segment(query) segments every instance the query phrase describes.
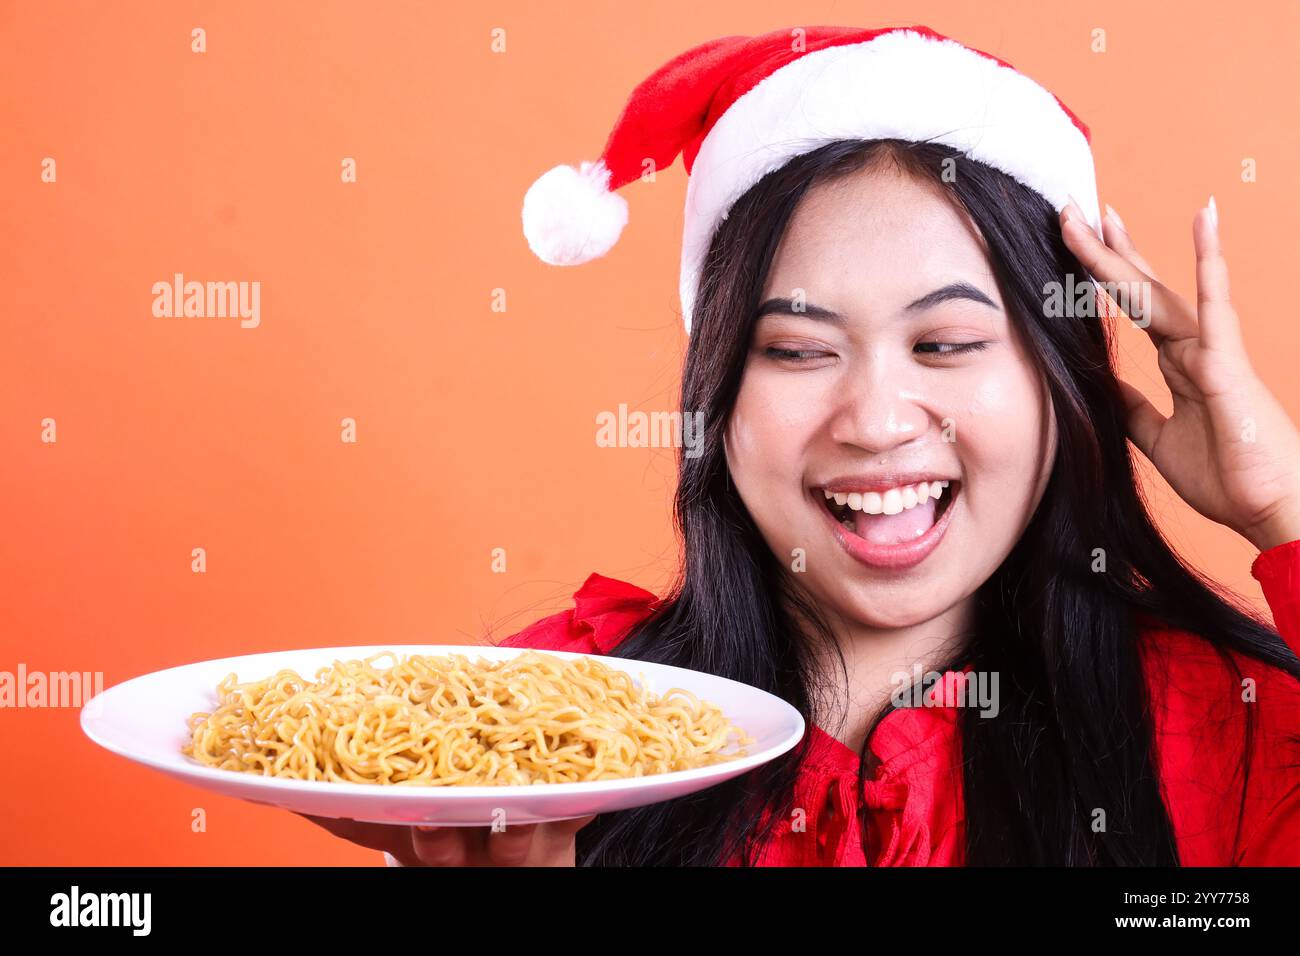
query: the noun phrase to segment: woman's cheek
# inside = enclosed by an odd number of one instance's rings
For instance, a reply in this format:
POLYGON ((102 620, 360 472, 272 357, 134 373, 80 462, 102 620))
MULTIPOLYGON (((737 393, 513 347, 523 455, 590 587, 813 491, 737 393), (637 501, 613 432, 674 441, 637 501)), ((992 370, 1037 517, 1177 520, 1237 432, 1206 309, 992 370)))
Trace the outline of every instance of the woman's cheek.
POLYGON ((809 430, 815 426, 815 412, 820 406, 820 400, 813 389, 799 387, 792 376, 774 377, 759 374, 743 385, 732 415, 728 441, 735 441, 738 457, 743 456, 745 464, 789 475, 789 467, 800 467, 799 457, 809 430))
POLYGON ((953 430, 963 471, 968 475, 967 489, 973 507, 983 501, 998 502, 998 509, 1008 521, 1027 521, 1030 503, 1036 498, 1045 462, 1047 439, 1044 434, 1043 393, 1027 375, 1025 365, 1017 363, 1005 367, 991 368, 976 381, 970 383, 962 413, 953 430))
POLYGON ((1015 386, 1006 379, 1006 369, 999 373, 982 373, 968 394, 968 399, 965 411, 971 419, 982 419, 1003 416, 1017 404, 1009 398, 1009 392, 1015 390, 1015 386))
POLYGON ((797 374, 775 372, 758 375, 753 393, 756 413, 775 436, 789 435, 791 447, 798 447, 800 438, 810 429, 815 427, 817 419, 825 414, 828 397, 822 393, 829 391, 830 377, 823 374, 797 374))
POLYGON ((766 510, 766 499, 772 479, 771 473, 780 470, 780 429, 775 427, 769 412, 763 410, 766 402, 751 389, 741 391, 726 430, 726 459, 733 481, 743 501, 753 514, 763 514, 766 510))
POLYGON ((743 384, 727 428, 727 458, 733 481, 742 500, 766 537, 781 539, 798 517, 805 499, 801 496, 801 478, 805 469, 804 452, 810 420, 808 396, 800 394, 787 380, 757 377, 743 384))

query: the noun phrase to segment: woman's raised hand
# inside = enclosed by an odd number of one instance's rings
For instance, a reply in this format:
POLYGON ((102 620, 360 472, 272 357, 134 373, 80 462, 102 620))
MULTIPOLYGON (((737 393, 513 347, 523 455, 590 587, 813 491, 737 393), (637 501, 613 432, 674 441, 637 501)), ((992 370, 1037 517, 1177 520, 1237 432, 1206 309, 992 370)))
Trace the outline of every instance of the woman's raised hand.
POLYGON ((1081 210, 1072 201, 1061 212, 1062 234, 1066 244, 1097 281, 1137 294, 1124 304, 1135 323, 1143 327, 1158 350, 1158 366, 1172 394, 1173 413, 1166 418, 1130 383, 1120 382, 1128 412, 1128 435, 1181 497, 1202 515, 1236 530, 1261 550, 1300 538, 1300 434, 1286 412, 1255 373, 1246 353, 1237 314, 1229 298, 1228 270, 1220 246, 1217 209, 1212 198, 1193 220, 1193 239, 1196 257, 1197 301, 1195 308, 1160 282, 1137 248, 1117 214, 1110 207, 1103 221, 1104 241, 1089 227, 1081 210))

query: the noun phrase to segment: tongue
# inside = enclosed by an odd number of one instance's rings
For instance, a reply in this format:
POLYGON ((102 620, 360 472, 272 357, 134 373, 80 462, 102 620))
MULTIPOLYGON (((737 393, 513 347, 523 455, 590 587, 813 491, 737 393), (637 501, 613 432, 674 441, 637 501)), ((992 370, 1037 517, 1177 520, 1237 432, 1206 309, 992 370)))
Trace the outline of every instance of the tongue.
POLYGON ((937 501, 931 498, 925 503, 903 511, 895 515, 873 515, 862 512, 854 512, 855 533, 872 543, 879 545, 894 545, 911 541, 923 534, 934 525, 937 501))

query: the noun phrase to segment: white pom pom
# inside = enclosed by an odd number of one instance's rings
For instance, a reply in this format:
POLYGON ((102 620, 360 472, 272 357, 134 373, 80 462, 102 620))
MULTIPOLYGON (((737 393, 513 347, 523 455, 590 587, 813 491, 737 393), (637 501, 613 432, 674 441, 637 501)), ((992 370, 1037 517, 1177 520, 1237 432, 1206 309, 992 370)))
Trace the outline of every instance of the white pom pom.
POLYGON ((523 229, 531 250, 543 261, 553 265, 578 265, 598 258, 609 251, 617 241, 627 221, 628 211, 626 199, 608 189, 610 172, 601 161, 582 162, 580 170, 568 165, 554 167, 536 180, 525 194, 522 211, 523 229))

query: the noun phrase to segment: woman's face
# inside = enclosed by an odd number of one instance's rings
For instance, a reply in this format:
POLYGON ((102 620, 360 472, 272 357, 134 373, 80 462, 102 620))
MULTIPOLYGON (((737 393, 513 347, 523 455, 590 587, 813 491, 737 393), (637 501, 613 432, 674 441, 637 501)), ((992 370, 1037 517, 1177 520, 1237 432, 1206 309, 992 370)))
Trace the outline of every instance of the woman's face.
POLYGON ((738 492, 770 547, 825 610, 870 629, 920 625, 956 608, 993 574, 1025 529, 1046 485, 1057 439, 1047 394, 1007 314, 976 226, 931 186, 886 167, 818 185, 805 194, 783 237, 769 274, 737 401, 726 434, 727 461, 738 492))

